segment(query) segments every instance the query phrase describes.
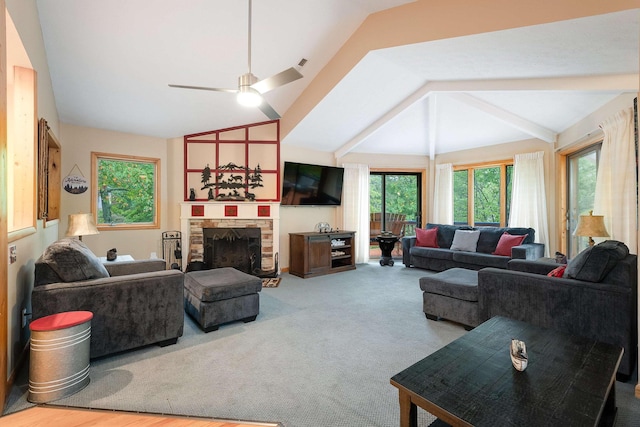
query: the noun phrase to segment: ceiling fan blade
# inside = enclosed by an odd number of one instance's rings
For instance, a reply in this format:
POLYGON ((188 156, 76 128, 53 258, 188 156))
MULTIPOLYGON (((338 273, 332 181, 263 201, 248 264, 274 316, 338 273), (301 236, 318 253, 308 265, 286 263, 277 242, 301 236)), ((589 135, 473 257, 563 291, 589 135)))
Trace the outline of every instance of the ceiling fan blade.
POLYGON ((281 118, 281 116, 275 111, 271 105, 266 102, 267 101, 263 99, 262 103, 257 107, 271 120, 275 120, 281 118))
POLYGON ((188 89, 202 90, 215 91, 221 92, 236 93, 238 92, 238 89, 213 88, 209 87, 194 86, 182 85, 169 84, 168 86, 170 87, 188 89))
POLYGON ((288 69, 269 77, 254 83, 251 87, 257 91, 262 94, 267 92, 278 87, 289 83, 304 77, 296 68, 292 67, 288 69))

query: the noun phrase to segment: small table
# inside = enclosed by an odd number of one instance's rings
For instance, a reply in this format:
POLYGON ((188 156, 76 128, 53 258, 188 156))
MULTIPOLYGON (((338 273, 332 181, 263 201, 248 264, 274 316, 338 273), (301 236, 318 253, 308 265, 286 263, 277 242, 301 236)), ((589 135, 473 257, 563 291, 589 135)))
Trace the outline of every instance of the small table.
POLYGON ((107 261, 107 257, 99 257, 100 261, 103 263, 114 263, 121 262, 134 261, 134 258, 130 255, 117 255, 116 259, 111 261, 107 261))
POLYGON ((380 261, 380 266, 388 265, 393 266, 394 262, 392 256, 392 251, 399 238, 398 236, 391 234, 381 234, 376 237, 376 240, 379 244, 382 254, 380 261))
POLYGON ((417 405, 452 426, 486 426, 507 425, 530 426, 610 426, 614 424, 617 410, 615 403, 615 377, 623 352, 620 347, 558 332, 503 317, 494 317, 453 342, 391 378, 391 384, 399 389, 400 427, 417 426, 417 405), (529 358, 528 368, 522 372, 515 370, 510 360, 509 347, 512 337, 525 341, 529 358))
POLYGON ((91 321, 94 313, 87 311, 73 311, 53 314, 34 320, 30 325, 31 334, 28 401, 35 403, 45 403, 72 395, 89 384, 91 321))

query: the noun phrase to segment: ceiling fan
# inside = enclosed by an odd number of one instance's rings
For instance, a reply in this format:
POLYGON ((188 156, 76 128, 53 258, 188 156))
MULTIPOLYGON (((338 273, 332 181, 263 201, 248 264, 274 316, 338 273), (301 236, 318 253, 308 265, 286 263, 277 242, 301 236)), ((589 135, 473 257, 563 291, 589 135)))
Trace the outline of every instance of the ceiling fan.
POLYGON ((298 68, 304 66, 307 60, 303 58, 296 67, 292 67, 267 78, 260 80, 251 72, 251 29, 252 7, 252 0, 248 0, 248 72, 238 77, 238 89, 217 88, 196 86, 169 84, 170 87, 200 90, 205 90, 223 92, 237 93, 237 101, 242 105, 252 107, 258 107, 269 119, 274 120, 281 117, 266 101, 261 95, 276 88, 290 83, 303 77, 298 68))

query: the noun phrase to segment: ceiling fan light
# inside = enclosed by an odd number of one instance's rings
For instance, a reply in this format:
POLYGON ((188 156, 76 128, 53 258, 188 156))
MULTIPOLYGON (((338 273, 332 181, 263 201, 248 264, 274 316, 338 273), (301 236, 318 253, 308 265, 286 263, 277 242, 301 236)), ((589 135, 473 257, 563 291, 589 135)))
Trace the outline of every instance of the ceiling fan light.
POLYGON ((262 96, 256 91, 248 87, 241 87, 237 95, 237 100, 240 105, 247 107, 255 107, 259 106, 262 102, 262 96))

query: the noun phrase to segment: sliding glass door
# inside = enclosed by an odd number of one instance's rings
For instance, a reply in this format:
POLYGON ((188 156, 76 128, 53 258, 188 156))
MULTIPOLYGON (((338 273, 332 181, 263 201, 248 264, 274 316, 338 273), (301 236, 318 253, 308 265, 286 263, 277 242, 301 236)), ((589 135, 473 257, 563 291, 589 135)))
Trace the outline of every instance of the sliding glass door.
POLYGON ((594 205, 595 190, 597 171, 600 152, 601 144, 597 144, 574 153, 567 156, 567 200, 567 255, 570 259, 588 247, 588 237, 583 237, 573 236, 573 233, 578 223, 579 216, 587 214, 593 209, 594 205))
MULTIPOLYGON (((371 257, 379 257, 381 254, 375 237, 383 231, 389 231, 400 238, 405 235, 414 235, 416 226, 421 224, 421 173, 413 172, 370 172, 370 223, 371 257)), ((401 245, 397 244, 393 252, 393 257, 402 257, 401 245)))

